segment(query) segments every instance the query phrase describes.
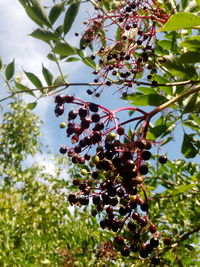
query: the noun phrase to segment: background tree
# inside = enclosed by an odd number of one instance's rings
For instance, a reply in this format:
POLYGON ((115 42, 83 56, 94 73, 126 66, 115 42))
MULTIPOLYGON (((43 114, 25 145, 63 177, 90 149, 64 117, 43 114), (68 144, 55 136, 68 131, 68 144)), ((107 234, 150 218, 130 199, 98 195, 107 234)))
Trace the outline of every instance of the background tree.
MULTIPOLYGON (((103 90, 110 90, 115 87, 126 101, 135 107, 121 107, 116 111, 111 111, 101 106, 100 101, 91 108, 90 101, 83 101, 73 96, 55 96, 56 107, 55 112, 57 116, 63 115, 65 102, 89 108, 91 113, 97 108, 101 110, 109 122, 115 121, 114 126, 106 131, 102 130, 102 136, 107 136, 107 141, 112 142, 115 138, 113 131, 121 136, 122 147, 135 147, 134 134, 137 141, 146 141, 154 147, 152 158, 155 163, 148 164, 149 174, 141 170, 143 148, 137 146, 130 152, 136 156, 137 167, 140 173, 145 175, 145 179, 137 174, 133 187, 138 189, 140 195, 128 191, 129 202, 133 199, 141 210, 151 217, 147 225, 141 227, 142 236, 138 246, 139 254, 130 252, 130 247, 133 233, 126 230, 117 232, 130 242, 124 247, 113 247, 112 242, 104 243, 102 235, 113 242, 115 234, 106 230, 99 236, 94 233, 98 225, 91 216, 87 225, 82 222, 81 227, 89 227, 94 238, 88 239, 83 230, 83 241, 74 233, 66 252, 66 240, 69 233, 65 223, 74 226, 75 217, 85 216, 85 213, 71 215, 66 209, 66 193, 59 191, 67 186, 65 181, 52 177, 45 182, 45 175, 34 166, 24 171, 22 162, 28 154, 33 155, 40 146, 36 139, 39 133, 34 120, 28 119, 22 124, 22 118, 29 114, 26 107, 23 114, 17 113, 17 117, 9 118, 9 113, 4 116, 8 122, 2 128, 2 183, 2 191, 15 189, 20 193, 16 197, 22 198, 19 214, 24 214, 23 208, 27 199, 37 199, 39 194, 45 200, 47 206, 53 206, 58 201, 55 210, 56 223, 50 235, 44 233, 48 227, 43 228, 40 241, 36 247, 31 249, 22 255, 27 259, 27 264, 52 264, 52 257, 56 257, 54 265, 60 263, 55 253, 58 249, 66 258, 65 264, 100 266, 104 260, 101 256, 102 251, 111 251, 108 266, 131 266, 141 266, 155 264, 165 266, 198 266, 199 244, 198 233, 200 228, 199 221, 199 165, 187 159, 198 157, 199 150, 199 134, 200 130, 199 107, 199 24, 199 1, 162 1, 137 1, 133 3, 126 1, 87 1, 88 6, 93 6, 96 13, 83 22, 85 29, 82 33, 74 33, 80 40, 80 47, 74 47, 66 41, 68 33, 73 25, 78 12, 85 3, 81 1, 53 1, 45 5, 38 1, 20 1, 28 16, 36 23, 38 28, 31 33, 32 37, 42 40, 49 46, 50 52, 47 57, 58 66, 59 76, 55 77, 48 69, 42 66, 42 72, 46 85, 33 73, 24 71, 25 76, 35 87, 26 86, 21 80, 14 77, 15 67, 14 59, 9 65, 1 65, 1 73, 8 89, 7 94, 1 102, 18 94, 27 93, 33 95, 34 101, 28 104, 29 109, 35 108, 39 99, 49 94, 55 94, 72 86, 88 86, 87 93, 97 98, 101 96, 103 90), (93 73, 97 77, 91 82, 67 82, 63 64, 81 61, 87 66, 93 68, 93 73), (182 153, 187 160, 180 159, 173 161, 167 160, 165 155, 159 156, 165 144, 170 143, 175 129, 180 123, 183 129, 182 153), (160 246, 155 245, 152 256, 147 258, 146 249, 148 230, 152 233, 156 243, 158 238, 160 246), (128 109, 130 118, 126 118, 117 125, 115 114, 128 109), (131 122, 131 128, 127 134, 119 133, 119 127, 131 122), (45 248, 46 235, 50 236, 52 247, 45 248), (52 239, 59 226, 67 235, 56 234, 56 238, 52 239), (74 246, 81 246, 82 255, 74 253, 74 246), (137 119, 135 112, 142 113, 134 129, 133 124, 137 119), (83 258, 89 250, 91 258, 90 262, 83 258), (30 170, 33 182, 27 181, 30 170), (152 227, 157 224, 158 233, 152 227), (66 212, 69 219, 64 218, 66 212), (125 255, 128 249, 130 255, 125 255), (47 251, 49 256, 43 256, 47 251), (143 204, 148 205, 145 209, 143 204)), ((108 174, 94 159, 88 164, 79 161, 70 171, 74 183, 66 182, 72 191, 76 192, 74 180, 89 181, 96 167, 100 174, 100 181, 112 181, 112 177, 106 178, 108 174)), ((48 208, 42 208, 42 223, 46 221, 48 208)), ((69 201, 79 206, 84 197, 69 201)), ((12 104, 12 109, 22 108, 22 102, 12 104)), ((67 129, 71 128, 68 122, 74 119, 68 112, 67 129)), ((102 212, 97 216, 97 221, 102 220, 106 213, 102 212)), ((69 147, 64 145, 59 152, 67 153, 69 147)), ((120 174, 118 184, 124 184, 122 172, 120 174)), ((87 195, 81 187, 77 196, 87 195)), ((40 215, 40 209, 35 208, 34 215, 40 215)), ((50 208, 52 222, 48 225, 51 229, 54 219, 50 208)), ((78 142, 77 137, 70 140, 74 143, 78 142)), ((79 155, 79 149, 74 147, 75 153, 79 155)), ((99 152, 90 151, 94 155, 99 156, 99 152)), ((41 226, 36 223, 35 232, 41 226)), ((62 175, 60 166, 57 175, 62 175)), ((16 202, 11 197, 9 203, 16 202)), ((94 214, 94 204, 90 213, 94 214)), ((79 157, 71 160, 76 163, 79 157)), ((35 224, 30 221, 30 228, 35 224)), ((60 128, 66 127, 64 122, 60 128)), ((19 267, 24 265, 18 261, 19 267)), ((37 207, 42 203, 38 200, 37 207)), ((13 261, 17 259, 14 253, 13 261)), ((127 127, 121 131, 128 131, 127 127)), ((32 239, 28 232, 28 238, 32 239)), ((93 119, 92 124, 97 118, 93 119)))

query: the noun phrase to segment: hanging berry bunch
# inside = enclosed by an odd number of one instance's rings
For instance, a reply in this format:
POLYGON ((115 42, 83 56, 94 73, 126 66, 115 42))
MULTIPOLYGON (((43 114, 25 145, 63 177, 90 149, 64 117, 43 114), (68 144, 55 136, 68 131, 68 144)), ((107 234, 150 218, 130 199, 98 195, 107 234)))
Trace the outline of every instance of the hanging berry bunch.
MULTIPOLYGON (((96 14, 83 23, 87 25, 87 28, 83 34, 80 45, 81 45, 81 49, 95 45, 96 52, 91 56, 91 59, 95 60, 98 65, 97 69, 92 73, 96 75, 94 82, 102 82, 109 87, 113 83, 119 84, 119 90, 125 94, 126 93, 133 90, 133 85, 141 78, 145 78, 153 82, 153 77, 156 72, 154 61, 154 53, 156 37, 156 29, 157 25, 161 25, 166 22, 168 18, 168 14, 165 14, 156 1, 117 1, 115 4, 111 5, 109 11, 105 11, 102 7, 101 1, 98 1, 96 8, 96 14)), ((99 94, 102 89, 100 87, 99 93, 97 89, 92 93, 99 94)))
MULTIPOLYGON (((140 257, 145 258, 152 254, 151 260, 154 264, 158 264, 160 260, 157 256, 157 248, 159 244, 159 235, 156 231, 156 227, 151 221, 148 214, 149 206, 149 200, 146 193, 144 181, 145 176, 148 172, 148 162, 151 158, 151 154, 150 150, 153 145, 157 145, 153 141, 147 140, 146 137, 149 121, 148 113, 138 108, 130 107, 121 108, 111 111, 102 106, 90 102, 86 102, 69 95, 56 95, 55 100, 56 105, 55 110, 56 116, 61 116, 64 112, 65 104, 72 104, 76 107, 69 111, 66 122, 61 123, 60 128, 66 128, 67 138, 70 138, 72 145, 61 146, 60 153, 68 155, 74 164, 82 164, 81 174, 79 178, 73 180, 73 185, 78 187, 79 191, 75 194, 70 194, 68 199, 71 204, 78 205, 88 205, 91 198, 92 208, 91 214, 94 216, 101 213, 101 219, 100 224, 101 228, 111 230, 117 233, 114 242, 117 249, 120 250, 122 256, 129 256, 130 253, 139 252, 140 257), (118 122, 117 113, 126 110, 133 110, 140 115, 123 122, 118 122), (127 135, 124 126, 124 125, 135 122, 135 127, 131 135, 127 135)), ((159 158, 160 163, 166 163, 167 159, 164 155, 159 158)))

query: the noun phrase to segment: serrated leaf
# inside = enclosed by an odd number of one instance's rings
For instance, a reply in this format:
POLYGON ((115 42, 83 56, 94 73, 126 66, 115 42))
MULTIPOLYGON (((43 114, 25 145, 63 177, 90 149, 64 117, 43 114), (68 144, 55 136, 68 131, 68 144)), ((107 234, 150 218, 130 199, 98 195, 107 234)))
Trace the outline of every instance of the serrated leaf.
POLYGON ((5 76, 7 80, 9 80, 13 77, 15 69, 14 59, 12 62, 8 64, 5 70, 5 76))
POLYGON ((176 14, 171 16, 169 19, 159 31, 175 31, 181 29, 188 28, 192 28, 200 25, 200 17, 191 13, 185 12, 180 12, 176 14))
POLYGON ((169 190, 168 192, 174 195, 179 194, 181 194, 189 191, 197 185, 195 184, 182 184, 184 185, 175 186, 173 190, 169 190))
POLYGON ((52 51, 55 53, 56 53, 62 56, 67 56, 76 54, 76 49, 67 43, 58 43, 53 49, 52 51))
POLYGON ((42 83, 38 77, 34 74, 33 73, 24 71, 24 72, 27 77, 36 88, 42 88, 43 87, 42 83))
POLYGON ((163 66, 168 69, 171 74, 187 80, 188 78, 189 77, 194 80, 198 78, 198 75, 194 66, 190 65, 186 65, 179 63, 178 58, 178 57, 167 56, 164 58, 168 60, 167 61, 163 63, 163 66))
POLYGON ((63 23, 64 28, 64 32, 66 35, 69 31, 77 15, 79 8, 80 4, 79 0, 78 2, 74 3, 70 6, 66 12, 64 20, 64 25, 63 23))
POLYGON ((194 37, 189 37, 186 39, 184 40, 186 41, 181 42, 180 45, 188 48, 189 50, 199 52, 200 54, 200 36, 192 36, 194 37))
POLYGON ((95 60, 93 60, 89 57, 83 57, 82 59, 83 63, 90 67, 94 69, 96 69, 96 65, 94 61, 95 60))
POLYGON ((199 125, 200 125, 200 117, 196 116, 198 115, 192 114, 191 115, 192 119, 199 125))
POLYGON ((53 83, 53 85, 62 85, 64 82, 62 76, 59 75, 55 80, 53 83))
POLYGON ((49 19, 52 25, 53 25, 60 15, 64 9, 64 3, 58 3, 54 5, 51 9, 49 15, 49 19))
POLYGON ((196 122, 190 120, 186 120, 182 122, 183 124, 184 125, 191 128, 192 129, 198 132, 200 132, 200 125, 196 124, 196 122))
MULTIPOLYGON (((168 101, 168 99, 161 95, 155 94, 144 95, 134 94, 135 95, 130 95, 124 98, 130 101, 132 105, 141 106, 158 106, 168 101)), ((173 107, 176 107, 176 105, 173 105, 173 107)))
POLYGON ((67 58, 66 62, 72 62, 79 61, 81 59, 74 57, 70 57, 68 58, 67 58))
POLYGON ((185 53, 180 56, 178 61, 181 63, 195 63, 200 62, 200 53, 192 51, 189 51, 185 53))
POLYGON ((42 25, 51 26, 51 24, 48 17, 47 16, 44 7, 42 5, 40 0, 36 0, 29 2, 30 1, 25 1, 19 0, 22 5, 23 5, 28 16, 35 22, 39 25, 42 26, 42 25))
MULTIPOLYGON (((155 81, 159 84, 165 84, 169 82, 165 77, 159 75, 155 75, 154 77, 154 81, 155 81)), ((173 95, 173 91, 171 86, 161 86, 160 89, 169 95, 173 95)))
POLYGON ((26 91, 26 93, 31 94, 29 95, 35 96, 33 92, 32 93, 31 89, 24 85, 15 81, 15 85, 18 89, 22 91, 26 91))
POLYGON ((56 61, 56 57, 52 54, 50 52, 47 56, 48 59, 52 61, 56 61))
POLYGON ((31 36, 38 39, 45 41, 48 41, 46 42, 53 40, 58 40, 58 38, 53 32, 46 30, 42 28, 39 28, 37 29, 30 34, 30 36, 31 36))
POLYGON ((46 82, 48 86, 51 86, 53 82, 53 76, 49 70, 42 65, 42 72, 46 82))
POLYGON ((189 135, 185 133, 184 136, 182 144, 181 153, 187 158, 194 158, 196 156, 197 152, 193 144, 192 144, 190 135, 189 135))
POLYGON ((28 109, 32 110, 37 106, 37 102, 33 102, 31 103, 30 103, 27 105, 28 109))
POLYGON ((145 87, 139 86, 138 85, 137 90, 143 93, 144 94, 155 94, 156 92, 156 90, 154 88, 150 87, 145 87))
POLYGON ((197 93, 193 95, 187 99, 187 103, 185 103, 185 107, 183 111, 183 114, 194 112, 196 109, 197 111, 197 104, 199 100, 198 97, 198 93, 197 93))

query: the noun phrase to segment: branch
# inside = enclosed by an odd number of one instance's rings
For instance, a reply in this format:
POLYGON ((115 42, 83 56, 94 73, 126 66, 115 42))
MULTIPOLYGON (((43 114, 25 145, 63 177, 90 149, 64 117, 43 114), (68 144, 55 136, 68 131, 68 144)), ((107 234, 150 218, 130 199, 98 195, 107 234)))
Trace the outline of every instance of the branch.
POLYGON ((48 93, 53 89, 60 87, 63 87, 67 88, 71 86, 98 86, 102 84, 100 83, 65 83, 63 84, 48 86, 37 88, 30 89, 17 91, 14 92, 8 96, 4 98, 0 99, 0 102, 2 102, 16 95, 16 94, 27 93, 33 92, 36 91, 48 90, 48 93))
MULTIPOLYGON (((0 99, 0 102, 2 102, 16 95, 17 94, 24 93, 28 93, 36 91, 48 90, 48 94, 50 91, 51 90, 60 87, 64 87, 66 88, 72 86, 101 86, 106 84, 104 82, 96 83, 91 83, 87 82, 89 83, 65 83, 57 85, 45 86, 45 87, 29 89, 25 90, 16 91, 4 98, 0 99)), ((200 81, 196 81, 188 80, 187 81, 175 82, 174 83, 158 84, 155 86, 176 86, 183 85, 200 83, 200 81)), ((186 92, 179 96, 180 98, 180 99, 184 97, 193 93, 194 93, 193 90, 199 91, 198 87, 195 88, 191 90, 186 92)), ((136 81, 136 83, 138 83, 144 85, 152 86, 152 83, 136 81)), ((167 107, 161 108, 164 105, 168 105, 168 103, 173 100, 173 99, 171 100, 160 106, 161 110, 167 107)), ((152 111, 153 114, 153 111, 156 112, 154 115, 151 115, 151 117, 158 113, 159 111, 155 111, 156 109, 152 111)), ((177 101, 175 97, 174 100, 176 103, 179 99, 177 101)), ((171 104, 171 103, 169 104, 170 106, 171 104)), ((158 106, 157 110, 159 108, 158 106)))
POLYGON ((176 243, 171 244, 171 245, 166 248, 163 249, 163 251, 161 251, 161 254, 163 254, 170 250, 171 249, 175 248, 176 247, 182 242, 186 239, 190 237, 189 236, 200 231, 200 226, 198 226, 198 227, 186 233, 181 235, 176 243))

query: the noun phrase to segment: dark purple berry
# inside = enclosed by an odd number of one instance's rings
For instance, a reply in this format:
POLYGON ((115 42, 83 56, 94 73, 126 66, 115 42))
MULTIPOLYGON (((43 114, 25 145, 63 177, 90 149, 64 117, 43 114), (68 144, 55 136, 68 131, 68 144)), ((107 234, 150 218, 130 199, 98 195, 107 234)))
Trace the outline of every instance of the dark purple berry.
POLYGON ((60 147, 59 153, 60 152, 62 154, 66 154, 67 150, 67 148, 65 147, 60 147))
POLYGON ((59 106, 61 105, 57 106, 56 106, 54 111, 56 116, 57 116, 57 117, 62 115, 64 112, 64 105, 59 106))
POLYGON ((89 103, 89 107, 90 111, 94 112, 98 112, 98 105, 94 103, 89 103))
POLYGON ((98 113, 94 113, 91 118, 92 122, 96 122, 95 123, 100 121, 100 115, 98 113))
POLYGON ((139 168, 139 173, 144 175, 148 173, 148 167, 145 165, 141 165, 139 168))
POLYGON ((142 159, 145 160, 149 160, 151 157, 151 152, 147 151, 143 151, 141 157, 142 155, 142 159))
POLYGON ((160 263, 160 258, 159 258, 156 256, 155 256, 151 259, 151 263, 155 265, 159 265, 160 263))
POLYGON ((161 164, 166 164, 167 160, 167 157, 163 155, 164 156, 160 156, 159 159, 158 159, 161 164))
POLYGON ((130 255, 130 251, 129 248, 125 247, 121 249, 121 255, 125 257, 128 257, 130 255))

